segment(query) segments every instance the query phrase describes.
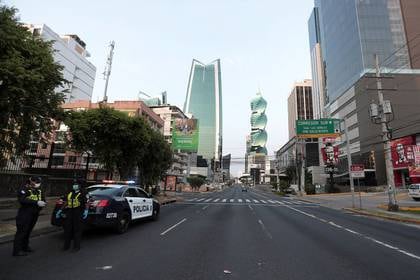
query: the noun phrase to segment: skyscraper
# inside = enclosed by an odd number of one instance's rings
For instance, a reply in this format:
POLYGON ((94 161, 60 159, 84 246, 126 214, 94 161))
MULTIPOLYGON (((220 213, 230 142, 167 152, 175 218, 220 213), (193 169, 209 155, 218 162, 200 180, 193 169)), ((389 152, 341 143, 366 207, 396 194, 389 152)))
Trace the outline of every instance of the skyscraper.
MULTIPOLYGON (((312 65, 312 76, 314 83, 314 104, 320 104, 321 116, 331 118, 346 119, 351 155, 353 162, 364 163, 366 170, 365 185, 385 184, 385 165, 380 126, 371 122, 368 107, 371 102, 377 103, 376 81, 372 79, 375 75, 375 62, 374 55, 378 55, 381 75, 388 78, 382 79, 385 99, 391 101, 393 118, 392 126, 393 130, 392 139, 408 136, 414 136, 420 132, 420 124, 405 125, 417 112, 420 105, 420 62, 418 58, 420 54, 420 17, 420 8, 419 1, 411 0, 371 0, 367 1, 357 0, 315 0, 315 7, 308 23, 309 37, 312 65)), ((347 139, 343 134, 339 146, 339 172, 343 178, 348 174, 346 159, 348 155, 344 146, 347 139)), ((399 167, 394 169, 395 177, 400 179, 408 174, 408 170, 401 172, 399 167)))
POLYGON ((303 120, 314 119, 314 108, 312 92, 312 80, 304 80, 303 82, 295 83, 291 92, 288 98, 288 120, 289 136, 289 140, 296 136, 296 120, 303 120))
POLYGON ((193 59, 189 79, 186 99, 184 107, 184 113, 191 114, 198 120, 199 130, 199 142, 197 154, 203 156, 209 163, 212 159, 219 164, 215 165, 220 167, 220 163, 222 155, 222 92, 221 75, 220 58, 207 65, 193 59))
POLYGON ((267 133, 265 129, 267 124, 267 117, 265 113, 266 108, 267 104, 266 100, 262 97, 261 92, 258 92, 256 97, 252 99, 250 104, 252 113, 251 114, 251 153, 262 154, 267 155, 266 143, 267 141, 267 133))

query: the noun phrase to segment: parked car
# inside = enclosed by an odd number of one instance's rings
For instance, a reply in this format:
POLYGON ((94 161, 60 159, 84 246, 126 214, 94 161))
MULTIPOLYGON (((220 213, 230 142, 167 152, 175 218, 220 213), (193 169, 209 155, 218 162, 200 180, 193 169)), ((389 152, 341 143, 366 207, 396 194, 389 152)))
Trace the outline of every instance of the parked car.
POLYGON ((413 198, 413 199, 417 201, 420 200, 420 184, 411 184, 408 189, 409 193, 408 191, 409 196, 413 198))

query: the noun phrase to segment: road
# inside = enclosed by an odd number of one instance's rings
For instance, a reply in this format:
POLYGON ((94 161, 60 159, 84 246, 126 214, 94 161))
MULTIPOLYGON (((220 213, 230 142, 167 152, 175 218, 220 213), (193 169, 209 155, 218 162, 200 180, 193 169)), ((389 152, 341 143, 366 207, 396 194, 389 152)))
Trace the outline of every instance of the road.
POLYGON ((238 185, 216 193, 187 195, 184 201, 163 206, 159 220, 155 222, 142 222, 132 226, 125 235, 116 235, 111 232, 90 232, 85 235, 80 252, 61 252, 62 234, 56 233, 32 239, 32 245, 37 251, 29 257, 11 258, 11 244, 0 245, 0 280, 15 279, 169 279, 303 279, 420 279, 420 229, 411 226, 362 217, 291 198, 285 198, 255 189, 243 193, 238 185))

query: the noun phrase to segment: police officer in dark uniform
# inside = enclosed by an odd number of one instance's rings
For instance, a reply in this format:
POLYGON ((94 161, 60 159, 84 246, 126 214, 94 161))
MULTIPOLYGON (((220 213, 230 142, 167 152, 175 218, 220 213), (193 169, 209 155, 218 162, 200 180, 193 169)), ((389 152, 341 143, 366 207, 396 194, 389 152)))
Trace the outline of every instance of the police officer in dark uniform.
POLYGON ((13 252, 13 256, 26 256, 29 252, 33 252, 33 250, 29 245, 29 237, 37 221, 41 209, 46 206, 45 197, 44 197, 40 188, 41 182, 41 177, 30 177, 26 185, 19 189, 17 194, 18 200, 21 206, 18 211, 16 219, 16 225, 17 229, 14 240, 13 252))
POLYGON ((72 191, 67 194, 64 199, 65 203, 64 203, 62 208, 56 214, 57 218, 63 217, 64 219, 63 225, 64 229, 65 239, 63 250, 67 250, 70 248, 71 240, 73 240, 73 247, 75 251, 80 250, 80 245, 83 227, 83 220, 87 219, 88 213, 88 209, 87 198, 85 193, 82 189, 82 182, 83 181, 79 180, 74 182, 72 187, 72 191))

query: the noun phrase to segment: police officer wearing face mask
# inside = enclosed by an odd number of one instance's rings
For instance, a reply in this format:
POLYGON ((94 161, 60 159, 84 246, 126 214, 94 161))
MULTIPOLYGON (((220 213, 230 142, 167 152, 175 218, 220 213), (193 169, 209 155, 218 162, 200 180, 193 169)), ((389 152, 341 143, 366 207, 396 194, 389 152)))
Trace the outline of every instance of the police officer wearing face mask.
POLYGON ((64 201, 63 207, 56 214, 57 218, 63 217, 64 219, 63 227, 64 227, 65 240, 63 250, 67 250, 70 248, 71 240, 73 240, 73 247, 75 251, 80 250, 80 245, 82 232, 83 220, 87 219, 88 213, 88 207, 86 195, 82 190, 82 181, 78 180, 73 183, 72 190, 65 196, 64 201))
POLYGON ((44 197, 40 188, 41 182, 41 177, 30 177, 26 185, 19 189, 17 194, 18 200, 21 206, 18 211, 16 219, 16 225, 17 229, 14 240, 13 252, 13 256, 25 256, 34 250, 29 245, 29 237, 37 221, 41 209, 46 206, 45 197, 44 197))

